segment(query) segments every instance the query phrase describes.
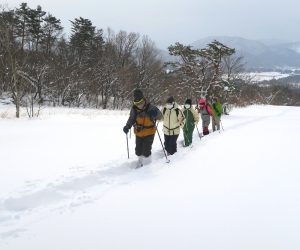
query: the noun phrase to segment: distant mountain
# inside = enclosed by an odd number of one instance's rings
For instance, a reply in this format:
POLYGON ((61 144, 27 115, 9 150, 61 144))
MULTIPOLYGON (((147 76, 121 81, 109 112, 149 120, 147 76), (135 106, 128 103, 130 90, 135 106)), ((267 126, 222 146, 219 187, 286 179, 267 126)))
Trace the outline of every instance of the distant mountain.
POLYGON ((170 55, 168 51, 159 49, 159 56, 162 61, 167 62, 175 62, 177 59, 177 57, 173 56, 170 55))
POLYGON ((277 43, 280 41, 273 41, 269 40, 268 45, 260 41, 252 40, 247 39, 239 37, 219 36, 210 36, 196 41, 190 44, 195 48, 202 48, 206 47, 206 45, 214 40, 217 40, 224 44, 228 46, 236 49, 237 54, 243 56, 247 64, 245 67, 255 69, 264 68, 268 69, 287 68, 300 68, 300 42, 290 43, 277 43))
POLYGON ((259 41, 263 43, 264 43, 264 44, 269 46, 283 44, 291 42, 286 40, 280 39, 281 40, 277 39, 260 39, 259 41))
POLYGON ((279 48, 287 48, 292 50, 298 53, 299 55, 300 53, 300 42, 295 42, 293 43, 285 43, 274 45, 272 46, 279 48))
POLYGON ((238 37, 233 37, 217 36, 215 37, 208 37, 197 41, 191 44, 194 48, 203 48, 207 44, 215 39, 221 42, 230 47, 236 48, 237 54, 242 55, 247 63, 247 67, 252 68, 289 68, 293 67, 300 68, 300 43, 291 43, 279 44, 275 43, 271 45, 267 45, 259 41, 246 39, 238 37))
POLYGON ((214 40, 217 40, 226 45, 230 47, 234 48, 241 54, 245 55, 249 54, 254 55, 259 55, 268 49, 268 46, 258 41, 245 39, 245 38, 236 37, 216 36, 210 36, 212 37, 207 37, 203 39, 195 41, 191 45, 196 48, 202 48, 206 47, 206 45, 214 40))

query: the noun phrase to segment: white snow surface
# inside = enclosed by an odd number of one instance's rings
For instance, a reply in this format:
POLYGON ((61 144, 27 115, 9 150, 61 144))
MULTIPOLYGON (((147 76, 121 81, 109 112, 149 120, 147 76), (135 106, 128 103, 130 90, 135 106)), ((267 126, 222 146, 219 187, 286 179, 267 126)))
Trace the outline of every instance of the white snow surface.
MULTIPOLYGON (((122 129, 128 117, 128 111, 106 111, 56 108, 43 110, 40 117, 32 120, 23 117, 19 120, 11 118, 6 107, 0 106, 0 113, 5 112, 0 121, 0 250, 7 250, 120 250, 184 250, 209 250, 300 250, 300 178, 299 149, 300 107, 254 106, 236 109, 222 119, 224 131, 213 133, 200 140, 195 130, 193 147, 183 148, 181 144, 183 139, 181 134, 178 141, 178 153, 168 158, 172 161, 167 164, 157 135, 153 147, 152 164, 135 170, 134 135, 129 139, 130 159, 127 159, 126 138, 122 129)), ((158 129, 161 135, 161 123, 158 129)))
POLYGON ((276 80, 290 76, 290 74, 277 72, 252 72, 245 74, 245 75, 250 77, 253 81, 258 82, 265 81, 276 80))

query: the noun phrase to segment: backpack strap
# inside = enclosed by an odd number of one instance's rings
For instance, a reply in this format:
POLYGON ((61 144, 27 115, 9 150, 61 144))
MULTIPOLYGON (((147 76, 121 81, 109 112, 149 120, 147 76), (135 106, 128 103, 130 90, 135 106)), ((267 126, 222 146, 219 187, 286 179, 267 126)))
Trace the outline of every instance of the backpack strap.
POLYGON ((177 118, 179 114, 179 109, 177 108, 175 109, 176 113, 177 118))
MULTIPOLYGON (((179 111, 182 115, 184 119, 184 116, 182 112, 179 108, 175 108, 174 110, 175 110, 177 118, 178 118, 179 114, 179 111)), ((166 107, 164 107, 163 111, 163 115, 164 115, 166 111, 166 107)))
MULTIPOLYGON (((180 111, 179 108, 175 108, 176 116, 178 117, 180 111)), ((163 111, 163 115, 164 115, 166 111, 166 107, 164 107, 163 111)))

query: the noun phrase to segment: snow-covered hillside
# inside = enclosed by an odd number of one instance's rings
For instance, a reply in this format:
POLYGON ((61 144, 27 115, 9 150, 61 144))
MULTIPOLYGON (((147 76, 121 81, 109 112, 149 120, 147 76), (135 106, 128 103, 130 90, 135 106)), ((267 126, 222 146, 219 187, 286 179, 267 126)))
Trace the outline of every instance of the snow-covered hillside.
POLYGON ((300 67, 299 43, 295 43, 271 44, 270 43, 266 44, 260 41, 247 39, 241 37, 223 36, 211 36, 196 41, 190 44, 196 48, 202 48, 206 47, 206 45, 214 40, 217 40, 226 45, 232 48, 235 48, 238 55, 242 56, 247 64, 244 66, 247 68, 274 68, 272 69, 281 68, 287 68, 300 67))
MULTIPOLYGON (((230 115, 223 118, 224 131, 211 134, 200 141, 195 131, 193 148, 183 148, 181 144, 183 137, 179 138, 178 153, 170 158, 171 162, 166 165, 158 136, 154 140, 152 164, 135 170, 134 135, 130 140, 130 160, 127 159, 126 138, 122 130, 128 115, 128 111, 109 111, 66 109, 44 109, 40 118, 29 120, 25 118, 18 120, 10 118, 0 119, 0 250, 111 250, 143 250, 147 249, 176 250, 222 249, 239 250, 300 250, 300 186, 299 149, 300 107, 251 106, 247 108, 235 109, 230 115)), ((10 117, 11 111, 2 106, 0 110, 1 117, 10 117)))
POLYGON ((290 74, 288 74, 277 72, 251 72, 249 73, 245 73, 246 76, 250 77, 251 80, 255 82, 268 81, 272 80, 276 80, 290 76, 290 74))

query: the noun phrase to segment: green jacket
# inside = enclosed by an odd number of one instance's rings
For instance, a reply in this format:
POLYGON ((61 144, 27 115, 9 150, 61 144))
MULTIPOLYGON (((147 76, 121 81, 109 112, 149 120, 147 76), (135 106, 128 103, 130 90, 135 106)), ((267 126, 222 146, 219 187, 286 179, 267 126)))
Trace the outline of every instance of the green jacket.
POLYGON ((222 106, 218 100, 216 103, 211 103, 210 105, 213 111, 214 115, 215 116, 220 117, 222 113, 223 109, 222 106))
POLYGON ((183 109, 183 113, 185 117, 186 120, 183 129, 184 130, 193 132, 195 126, 196 125, 194 124, 199 122, 199 115, 195 110, 195 109, 191 107, 192 108, 187 109, 185 108, 183 109))

